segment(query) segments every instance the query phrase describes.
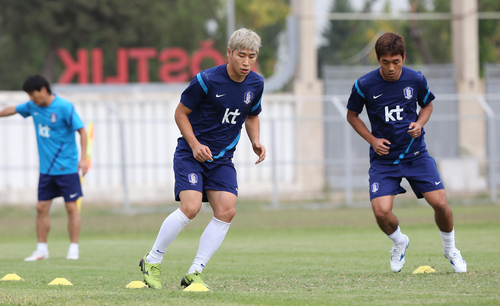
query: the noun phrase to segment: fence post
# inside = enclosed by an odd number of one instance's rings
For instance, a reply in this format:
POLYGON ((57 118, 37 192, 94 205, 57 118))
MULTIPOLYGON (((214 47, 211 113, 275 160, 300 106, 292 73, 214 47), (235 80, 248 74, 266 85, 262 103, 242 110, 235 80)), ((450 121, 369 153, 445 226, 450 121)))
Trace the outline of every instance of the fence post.
MULTIPOLYGON (((351 128, 349 124, 346 119, 343 124, 344 130, 344 157, 345 161, 344 165, 345 183, 344 188, 346 205, 351 206, 353 202, 353 191, 352 182, 353 178, 352 169, 351 137, 350 136, 351 132, 351 128)), ((346 113, 346 110, 337 96, 333 96, 331 100, 332 103, 339 113, 340 117, 345 117, 346 113)))
POLYGON ((105 105, 106 105, 111 112, 115 115, 117 119, 119 124, 119 128, 121 149, 121 166, 122 174, 123 196, 123 211, 128 212, 131 210, 130 205, 129 193, 128 182, 128 175, 126 157, 125 133, 124 126, 124 121, 120 112, 114 103, 110 101, 106 101, 105 105))
POLYGON ((488 143, 490 154, 489 159, 490 163, 489 176, 491 192, 491 200, 496 203, 498 199, 497 189, 498 187, 498 179, 497 175, 498 161, 498 155, 497 138, 496 119, 494 115, 492 118, 488 117, 488 126, 490 130, 489 136, 488 143))
POLYGON ((276 118, 271 119, 271 158, 272 160, 271 165, 272 169, 273 191, 273 200, 272 207, 276 209, 280 207, 279 192, 279 185, 277 171, 277 157, 276 148, 277 150, 276 141, 277 143, 276 134, 276 118))
POLYGON ((487 116, 488 132, 487 134, 489 170, 488 171, 489 175, 490 197, 493 202, 496 202, 498 198, 497 191, 498 186, 497 175, 497 165, 498 161, 497 158, 498 154, 497 148, 496 121, 496 117, 494 112, 484 97, 479 95, 477 99, 480 104, 485 112, 487 116))

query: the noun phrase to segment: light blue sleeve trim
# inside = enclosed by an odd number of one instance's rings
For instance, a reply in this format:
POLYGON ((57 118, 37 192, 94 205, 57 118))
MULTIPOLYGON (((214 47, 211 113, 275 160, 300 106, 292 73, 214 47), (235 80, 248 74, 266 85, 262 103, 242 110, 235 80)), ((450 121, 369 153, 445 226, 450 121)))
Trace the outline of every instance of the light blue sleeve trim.
POLYGON ((356 79, 355 86, 359 95, 366 99, 364 94, 360 89, 358 83, 358 79, 357 81, 356 79))
POLYGON ((262 98, 261 96, 261 98, 257 104, 251 109, 251 112, 255 111, 260 105, 262 98))
POLYGON ((428 90, 426 95, 423 101, 424 104, 427 104, 427 100, 431 92, 429 91, 431 90, 428 90))
POLYGON ((208 89, 203 80, 199 72, 196 76, 198 80, 198 81, 202 87, 206 94, 208 94, 208 89))
POLYGON ((400 154, 399 158, 395 161, 394 162, 393 164, 398 164, 404 157, 404 155, 408 153, 410 148, 413 143, 415 139, 416 138, 412 138, 411 142, 410 143, 405 152, 400 154))
POLYGON ((238 142, 240 138, 241 132, 240 132, 236 138, 233 141, 230 145, 220 152, 217 156, 213 157, 213 159, 217 159, 221 157, 229 150, 230 150, 235 147, 238 142))
POLYGON ((427 102, 429 96, 431 92, 430 93, 428 82, 426 79, 426 85, 427 93, 423 100, 423 102, 424 106, 427 102))

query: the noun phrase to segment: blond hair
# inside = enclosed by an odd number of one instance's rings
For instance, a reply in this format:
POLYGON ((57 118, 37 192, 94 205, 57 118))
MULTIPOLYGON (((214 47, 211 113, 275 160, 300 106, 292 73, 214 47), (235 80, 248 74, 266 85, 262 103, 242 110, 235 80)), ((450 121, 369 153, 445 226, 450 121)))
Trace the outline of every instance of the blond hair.
POLYGON ((235 31, 231 36, 228 43, 228 47, 232 52, 235 50, 247 50, 254 51, 258 53, 261 46, 261 39, 259 35, 253 31, 245 28, 242 28, 235 31))

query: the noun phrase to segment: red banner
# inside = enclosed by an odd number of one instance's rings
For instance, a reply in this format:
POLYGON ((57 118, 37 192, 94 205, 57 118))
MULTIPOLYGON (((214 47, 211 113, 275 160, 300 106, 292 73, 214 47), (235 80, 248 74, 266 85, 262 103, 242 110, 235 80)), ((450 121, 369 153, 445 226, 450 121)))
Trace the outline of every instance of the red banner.
MULTIPOLYGON (((226 58, 220 52, 213 48, 213 41, 208 40, 200 42, 201 48, 193 53, 191 57, 184 49, 174 47, 170 48, 166 48, 159 51, 155 48, 141 47, 143 48, 120 48, 116 50, 116 75, 104 76, 103 69, 103 53, 101 48, 93 48, 90 53, 91 81, 94 85, 103 83, 112 84, 121 84, 129 82, 129 60, 135 60, 137 65, 137 81, 140 83, 148 83, 150 78, 149 63, 150 60, 155 60, 161 63, 158 72, 159 80, 166 83, 177 82, 187 82, 201 70, 200 65, 206 59, 211 60, 216 65, 221 65, 226 63, 226 58)), ((76 55, 76 59, 72 57, 69 51, 61 48, 56 51, 65 68, 57 82, 61 84, 69 84, 76 77, 79 84, 89 84, 89 52, 85 49, 78 49, 76 55)))

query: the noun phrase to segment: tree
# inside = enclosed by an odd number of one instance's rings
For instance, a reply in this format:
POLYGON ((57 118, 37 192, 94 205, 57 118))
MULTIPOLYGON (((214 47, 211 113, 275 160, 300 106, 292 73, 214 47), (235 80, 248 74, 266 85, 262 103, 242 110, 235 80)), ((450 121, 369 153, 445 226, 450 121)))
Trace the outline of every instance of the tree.
MULTIPOLYGON (((323 33, 326 43, 325 45, 320 47, 318 51, 318 59, 320 67, 326 64, 331 65, 338 65, 363 64, 374 63, 373 58, 366 57, 362 57, 361 60, 352 56, 357 54, 364 49, 377 33, 377 29, 373 21, 346 20, 331 20, 327 28, 323 33)), ((331 12, 336 13, 349 13, 354 12, 350 0, 335 0, 331 12)), ((364 7, 363 12, 370 12, 374 0, 366 0, 364 7)))
POLYGON ((258 61, 260 72, 267 77, 272 75, 276 59, 276 51, 278 48, 278 42, 277 38, 279 33, 285 30, 285 24, 286 18, 290 13, 290 6, 288 0, 276 0, 272 1, 266 0, 255 0, 251 1, 235 1, 235 7, 237 27, 245 27, 253 29, 261 36, 263 47, 259 52, 258 61))
MULTIPOLYGON (((341 65, 352 64, 377 64, 376 59, 371 42, 382 32, 396 32, 406 38, 407 64, 416 64, 447 63, 451 62, 451 28, 449 20, 428 20, 424 21, 410 20, 385 20, 365 21, 361 20, 347 21, 339 21, 331 20, 330 25, 324 35, 329 44, 319 49, 320 63, 324 63, 341 65), (371 48, 372 52, 362 54, 358 57, 352 57, 367 48, 371 48), (360 60, 361 55, 367 55, 360 60)), ((449 0, 409 0, 410 12, 428 12, 430 6, 435 11, 445 12, 450 10, 449 0)), ((332 12, 354 12, 348 0, 335 0, 332 12)), ((376 1, 370 0, 365 0, 363 12, 370 12, 372 4, 376 1)), ((391 13, 390 2, 386 1, 384 12, 391 13)))
MULTIPOLYGON (((430 63, 450 63, 453 61, 452 56, 452 45, 451 20, 427 20, 414 23, 417 26, 411 30, 411 26, 406 26, 405 31, 406 35, 411 38, 407 43, 407 48, 414 51, 413 58, 409 57, 412 62, 429 64, 430 63), (415 33, 420 33, 419 39, 415 39, 415 33)), ((500 59, 500 20, 496 19, 485 19, 478 21, 479 35, 479 56, 481 75, 485 63, 497 63, 500 59)), ((451 1, 447 0, 411 0, 412 10, 418 12, 451 12, 451 1)), ((500 2, 493 0, 478 0, 478 12, 496 12, 500 11, 500 2)))
MULTIPOLYGON (((479 20, 479 48, 480 66, 482 71, 484 64, 489 63, 496 63, 500 62, 500 20, 496 19, 479 20)), ((483 12, 496 12, 500 11, 500 2, 493 0, 480 0, 478 3, 478 11, 483 12)))
MULTIPOLYGON (((23 81, 29 74, 41 73, 54 82, 64 69, 63 63, 58 59, 56 49, 65 47, 74 57, 78 48, 101 48, 103 51, 104 75, 116 75, 116 48, 152 47, 158 50, 168 47, 180 47, 191 53, 200 48, 200 42, 212 38, 215 48, 225 56, 227 46, 225 4, 225 0, 94 0, 0 0, 0 89, 19 89, 23 81), (219 26, 214 33, 208 33, 205 28, 207 20, 215 20, 219 26)), ((258 64, 265 76, 272 74, 277 48, 277 34, 285 29, 285 18, 289 12, 288 0, 256 0, 254 1, 236 1, 237 26, 251 28, 261 35, 263 42, 258 64)), ((158 70, 160 65, 159 61, 151 61, 149 65, 151 82, 159 81, 158 70)), ((131 81, 134 81, 136 65, 129 65, 131 81)), ((214 63, 203 61, 202 68, 209 68, 214 63)))
MULTIPOLYGON (((375 63, 372 57, 365 58, 362 62, 350 63, 346 62, 350 55, 358 53, 363 47, 367 45, 374 34, 374 29, 379 29, 396 32, 405 37, 407 56, 406 64, 439 64, 452 62, 452 37, 450 20, 420 20, 396 21, 378 20, 373 22, 357 21, 336 21, 332 20, 329 27, 323 34, 328 43, 319 49, 319 58, 320 64, 346 64, 375 63)), ((479 20, 479 48, 480 66, 482 71, 484 63, 494 63, 500 61, 500 20, 496 19, 479 20)), ((430 12, 451 12, 451 0, 407 0, 410 5, 410 11, 419 13, 430 12)), ((478 0, 478 12, 485 12, 491 11, 496 12, 500 11, 500 2, 496 0, 478 0)), ((332 12, 354 12, 348 0, 335 0, 332 12)), ((367 0, 365 4, 364 12, 368 12, 373 1, 367 0)), ((385 11, 390 13, 390 8, 387 1, 385 11)))
MULTIPOLYGON (((21 83, 27 75, 41 72, 51 81, 62 71, 63 66, 56 56, 56 50, 60 47, 66 48, 74 54, 78 48, 88 48, 99 47, 104 50, 104 71, 108 73, 115 71, 115 50, 119 47, 155 47, 159 49, 170 46, 181 47, 191 52, 199 48, 200 41, 210 38, 204 27, 207 20, 217 18, 222 3, 218 0, 167 0, 163 1, 149 0, 75 0, 71 1, 61 0, 1 0, 0 5, 0 77, 0 88, 9 89, 19 89, 21 83)), ((226 41, 225 35, 214 35, 215 46, 225 53, 226 41)), ((153 81, 158 79, 157 73, 151 73, 153 81)), ((156 71, 158 67, 153 64, 149 69, 156 71)))
MULTIPOLYGON (((405 37, 406 43, 408 64, 435 64, 452 63, 451 20, 409 20, 400 24, 401 34, 405 37)), ((431 12, 450 12, 451 9, 449 0, 410 0, 410 12, 420 13, 431 12)))

